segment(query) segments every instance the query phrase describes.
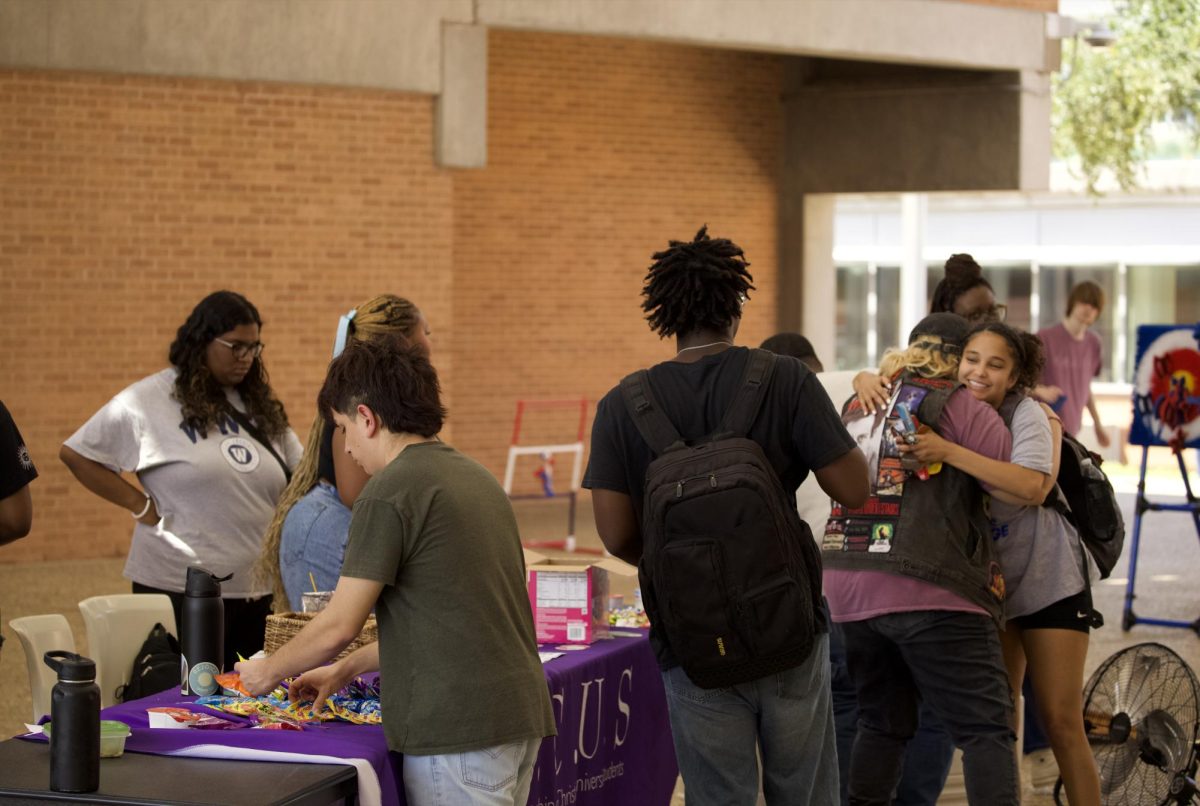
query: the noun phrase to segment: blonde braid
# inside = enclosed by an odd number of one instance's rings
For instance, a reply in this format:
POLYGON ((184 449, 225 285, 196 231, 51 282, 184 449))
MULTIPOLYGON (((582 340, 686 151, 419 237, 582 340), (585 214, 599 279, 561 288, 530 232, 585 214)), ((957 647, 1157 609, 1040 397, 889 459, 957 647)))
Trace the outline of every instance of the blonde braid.
POLYGON ((909 370, 927 378, 956 378, 960 356, 935 349, 930 349, 930 345, 941 345, 941 338, 931 335, 921 335, 919 339, 903 349, 893 348, 886 351, 880 363, 880 375, 889 379, 902 370, 909 370))
MULTIPOLYGON (((320 449, 327 424, 319 412, 310 430, 303 456, 295 471, 291 481, 283 492, 264 536, 262 549, 255 567, 255 584, 270 587, 274 595, 273 606, 276 612, 285 612, 290 609, 281 574, 279 559, 283 525, 293 506, 311 491, 318 481, 318 468, 320 449)), ((413 303, 396 295, 385 294, 373 298, 356 307, 349 338, 357 341, 371 339, 383 335, 410 335, 421 323, 421 313, 413 303)))
POLYGON ((324 418, 318 414, 311 427, 302 458, 298 464, 289 483, 279 499, 271 521, 265 533, 262 548, 255 567, 254 576, 256 586, 270 586, 275 597, 273 605, 276 612, 286 612, 290 609, 280 570, 279 559, 283 524, 292 507, 314 487, 318 480, 318 458, 326 424, 324 418))

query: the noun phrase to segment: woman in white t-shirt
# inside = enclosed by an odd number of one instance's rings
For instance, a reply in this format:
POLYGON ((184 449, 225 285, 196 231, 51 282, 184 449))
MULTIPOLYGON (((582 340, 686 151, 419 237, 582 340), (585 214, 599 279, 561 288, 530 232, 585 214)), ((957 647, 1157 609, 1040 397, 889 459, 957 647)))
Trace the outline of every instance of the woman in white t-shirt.
MULTIPOLYGON (((1019 692, 1028 673, 1038 709, 1062 776, 1070 804, 1100 804, 1099 778, 1083 725, 1082 683, 1093 613, 1087 554, 1074 527, 1055 509, 1040 505, 1052 488, 1057 475, 1062 426, 1053 411, 1024 394, 1037 382, 1044 361, 1039 338, 998 322, 977 326, 966 339, 958 379, 978 399, 1011 416, 1013 442, 1011 463, 1042 474, 1043 484, 1022 496, 998 483, 992 491, 991 512, 994 546, 1007 582, 1006 625, 1000 636, 1012 691, 1019 692)), ((959 467, 967 451, 930 435, 915 448, 900 448, 924 461, 943 461, 959 467)))
POLYGON ((170 367, 144 378, 118 393, 64 443, 59 456, 86 489, 129 512, 136 522, 124 575, 132 581, 134 593, 166 593, 171 599, 179 626, 187 567, 200 566, 220 576, 234 575, 222 585, 225 617, 224 663, 231 669, 238 652, 248 656, 262 648, 266 617, 271 611, 270 590, 254 584, 252 569, 277 501, 302 453, 301 443, 290 428, 284 408, 271 389, 262 359, 261 319, 256 308, 241 294, 218 290, 201 301, 179 329, 169 351, 170 367), (121 474, 135 473, 140 488, 121 474))

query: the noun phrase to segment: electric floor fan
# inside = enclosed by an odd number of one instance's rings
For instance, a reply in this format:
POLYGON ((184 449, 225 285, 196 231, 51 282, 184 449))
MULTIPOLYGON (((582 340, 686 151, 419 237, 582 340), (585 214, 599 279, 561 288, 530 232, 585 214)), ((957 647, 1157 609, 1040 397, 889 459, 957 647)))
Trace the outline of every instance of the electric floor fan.
MULTIPOLYGON (((1140 643, 1118 652, 1106 660, 1093 674, 1084 688, 1085 729, 1099 769, 1102 801, 1106 806, 1160 806, 1196 803, 1197 738, 1200 727, 1200 686, 1194 673, 1174 651, 1158 643, 1140 643)), ((1055 803, 1061 803, 1061 778, 1055 790, 1055 803)))

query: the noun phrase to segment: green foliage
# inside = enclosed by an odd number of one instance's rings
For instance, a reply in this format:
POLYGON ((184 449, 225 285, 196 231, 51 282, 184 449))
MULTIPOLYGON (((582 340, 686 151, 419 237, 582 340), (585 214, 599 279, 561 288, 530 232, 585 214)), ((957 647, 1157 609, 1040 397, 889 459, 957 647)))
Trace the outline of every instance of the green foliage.
POLYGON ((1165 120, 1174 121, 1189 130, 1196 143, 1200 144, 1200 0, 1125 0, 1118 5, 1115 16, 1109 23, 1118 38, 1108 47, 1094 47, 1078 38, 1063 41, 1062 69, 1054 78, 1053 109, 1054 146, 1057 157, 1076 158, 1090 193, 1094 193, 1102 170, 1110 169, 1123 189, 1135 188, 1138 168, 1155 147, 1150 127, 1165 120))

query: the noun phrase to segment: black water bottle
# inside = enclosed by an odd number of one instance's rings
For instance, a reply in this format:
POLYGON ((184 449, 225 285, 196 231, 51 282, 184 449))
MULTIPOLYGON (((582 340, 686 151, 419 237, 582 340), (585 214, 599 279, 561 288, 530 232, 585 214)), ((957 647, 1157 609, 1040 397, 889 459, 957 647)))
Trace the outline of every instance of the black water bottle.
POLYGON ((95 661, 71 652, 51 651, 44 654, 44 662, 58 674, 58 681, 51 691, 50 751, 50 789, 58 792, 77 793, 94 792, 99 786, 100 730, 100 691, 95 681, 96 671, 95 661))
POLYGON ((181 694, 204 696, 215 694, 220 689, 215 677, 223 671, 224 615, 220 584, 233 576, 219 578, 203 568, 188 567, 185 594, 182 610, 181 639, 182 655, 181 694))

